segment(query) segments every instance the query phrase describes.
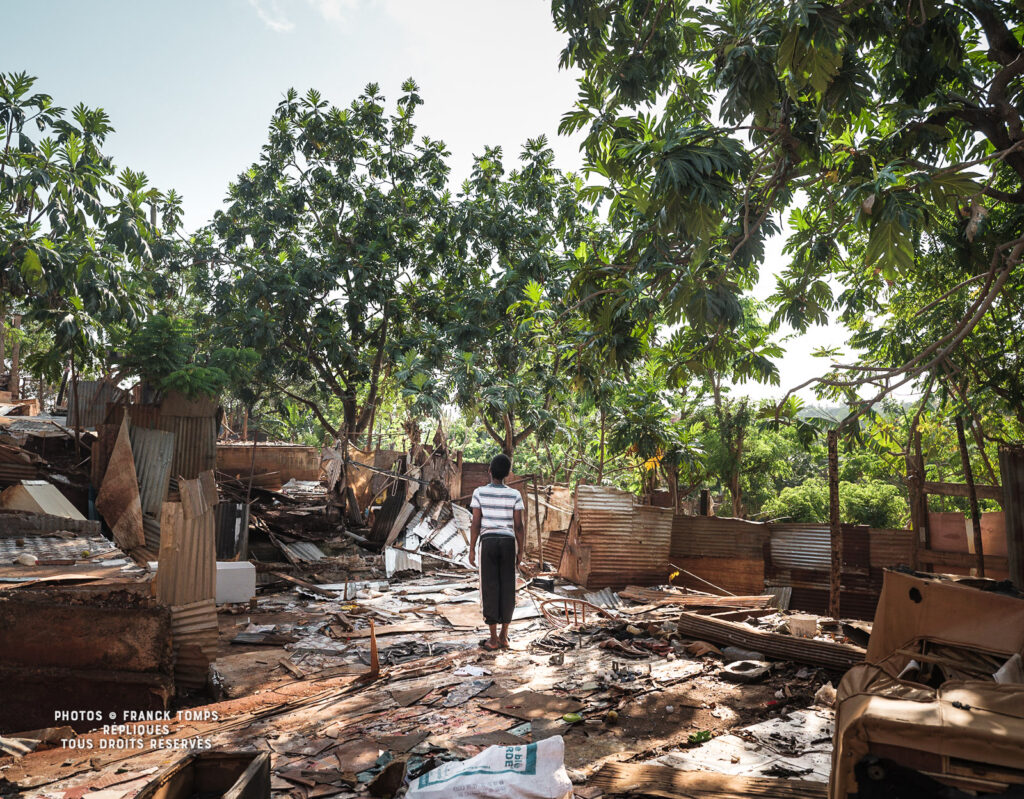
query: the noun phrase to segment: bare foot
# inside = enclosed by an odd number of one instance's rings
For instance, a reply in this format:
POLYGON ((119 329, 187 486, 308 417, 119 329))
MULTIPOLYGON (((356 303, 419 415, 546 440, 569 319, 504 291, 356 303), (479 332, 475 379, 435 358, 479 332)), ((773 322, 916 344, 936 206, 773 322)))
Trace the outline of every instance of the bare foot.
POLYGON ((500 638, 500 645, 502 649, 510 649, 510 643, 508 637, 500 638))
POLYGON ((503 648, 500 640, 490 639, 480 640, 480 647, 488 651, 496 651, 503 648))

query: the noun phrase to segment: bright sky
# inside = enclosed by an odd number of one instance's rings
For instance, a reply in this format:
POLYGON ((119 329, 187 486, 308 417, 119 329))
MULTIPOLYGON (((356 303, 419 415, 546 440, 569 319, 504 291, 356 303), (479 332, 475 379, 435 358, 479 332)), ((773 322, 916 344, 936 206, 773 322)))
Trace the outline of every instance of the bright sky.
MULTIPOLYGON (((0 71, 27 71, 39 78, 35 89, 52 95, 57 104, 69 107, 79 102, 106 109, 117 132, 106 146, 117 164, 145 172, 162 189, 173 188, 183 195, 187 228, 201 226, 220 205, 228 183, 257 158, 272 111, 287 88, 316 88, 333 104, 346 105, 370 82, 379 83, 390 101, 398 96, 403 79, 415 78, 425 102, 417 111, 420 133, 446 141, 456 187, 468 174, 474 156, 486 145, 501 145, 509 168, 526 138, 547 134, 562 169, 577 170, 581 163, 577 141, 556 136, 558 121, 576 98, 575 74, 557 69, 563 39, 551 22, 549 0, 177 0, 168 4, 122 0, 5 0, 2 13, 7 31, 0 71)), ((808 354, 819 345, 840 346, 845 337, 841 329, 831 327, 792 342, 782 365, 782 390, 750 384, 740 389, 755 396, 773 396, 820 373, 826 365, 808 354)), ((771 251, 757 295, 768 296, 775 281, 771 274, 782 265, 779 242, 771 251)))

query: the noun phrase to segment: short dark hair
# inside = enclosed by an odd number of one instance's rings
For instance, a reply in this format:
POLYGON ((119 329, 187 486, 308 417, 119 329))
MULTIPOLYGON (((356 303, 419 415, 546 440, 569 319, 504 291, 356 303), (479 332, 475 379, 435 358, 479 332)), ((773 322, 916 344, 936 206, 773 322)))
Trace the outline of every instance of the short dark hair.
POLYGON ((506 455, 502 453, 495 456, 491 459, 489 466, 492 478, 496 480, 502 480, 508 476, 511 470, 511 459, 506 455))

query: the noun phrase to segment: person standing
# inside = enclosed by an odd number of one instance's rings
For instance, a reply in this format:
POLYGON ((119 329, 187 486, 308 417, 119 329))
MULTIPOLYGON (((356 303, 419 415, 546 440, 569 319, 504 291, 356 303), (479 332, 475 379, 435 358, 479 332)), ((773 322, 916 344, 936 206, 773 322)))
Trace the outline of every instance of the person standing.
POLYGON ((469 558, 471 566, 477 566, 477 543, 480 542, 479 567, 483 616, 490 629, 490 638, 480 641, 481 648, 491 651, 509 647, 508 630, 515 607, 515 589, 516 571, 522 560, 525 547, 524 505, 520 491, 503 484, 511 469, 511 460, 506 454, 498 454, 489 463, 490 484, 475 489, 470 504, 473 513, 469 558))

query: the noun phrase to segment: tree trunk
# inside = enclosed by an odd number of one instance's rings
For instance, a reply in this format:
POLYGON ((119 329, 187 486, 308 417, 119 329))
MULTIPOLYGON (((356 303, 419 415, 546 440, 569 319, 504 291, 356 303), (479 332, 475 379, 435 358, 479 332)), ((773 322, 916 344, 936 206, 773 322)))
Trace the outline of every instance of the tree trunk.
POLYGON ((985 577, 985 568, 981 524, 981 519, 976 490, 962 418, 958 415, 955 420, 958 438, 958 442, 966 485, 968 489, 975 554, 977 559, 977 577, 985 577))
POLYGON ((4 303, 0 302, 0 375, 6 370, 6 316, 4 303))
POLYGON ((733 514, 734 518, 742 518, 743 514, 743 503, 742 490, 740 486, 740 475, 738 467, 732 471, 729 476, 729 487, 732 498, 733 514))
POLYGON ((842 537, 839 494, 838 433, 835 429, 827 431, 830 514, 830 533, 831 555, 829 604, 829 617, 838 620, 840 616, 841 573, 842 565, 842 537))
MULTIPOLYGON (((12 346, 12 354, 9 389, 12 399, 16 400, 20 399, 20 337, 15 336, 12 346)), ((20 329, 21 315, 16 314, 11 317, 11 326, 15 329, 20 329)))
POLYGON ((600 413, 600 444, 599 459, 597 479, 597 484, 600 485, 603 483, 603 477, 605 457, 606 414, 606 409, 602 405, 600 413))

